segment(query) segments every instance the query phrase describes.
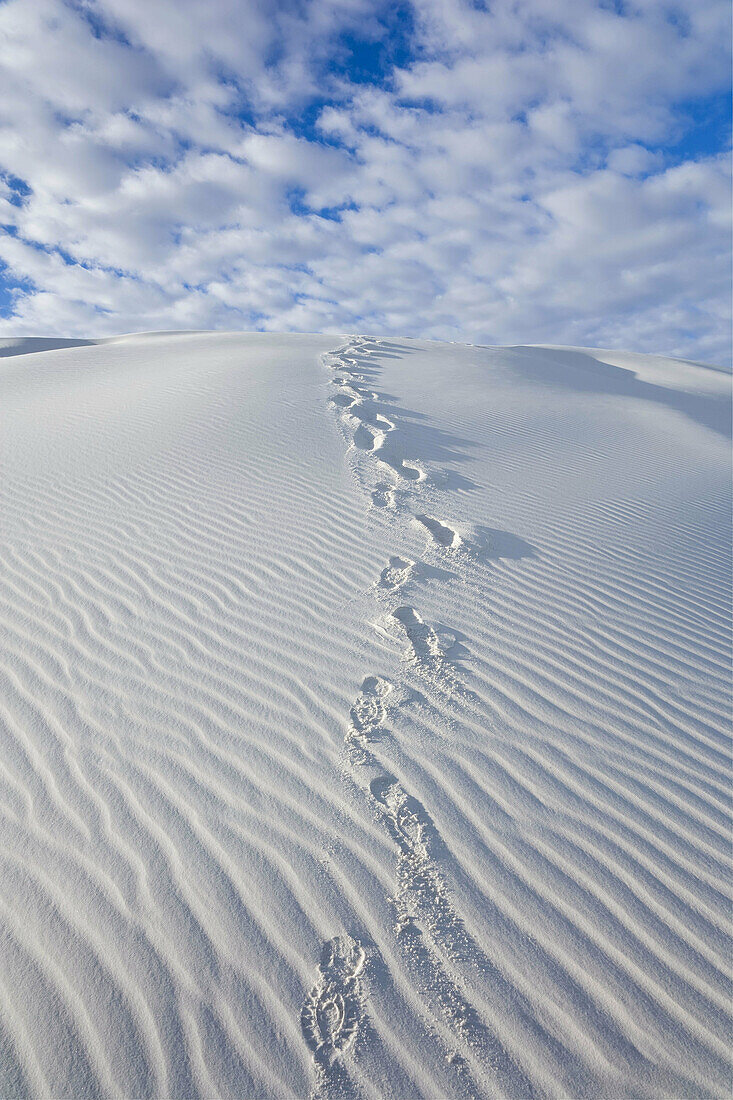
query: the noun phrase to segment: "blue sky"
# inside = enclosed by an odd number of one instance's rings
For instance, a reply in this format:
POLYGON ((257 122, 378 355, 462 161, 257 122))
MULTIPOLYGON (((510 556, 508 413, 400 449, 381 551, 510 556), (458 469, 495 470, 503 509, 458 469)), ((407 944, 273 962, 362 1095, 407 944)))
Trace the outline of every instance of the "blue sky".
POLYGON ((483 343, 562 343, 656 351, 721 363, 730 357, 730 17, 728 0, 422 0, 418 3, 340 0, 7 0, 1 3, 0 214, 0 334, 90 336, 151 329, 210 328, 384 333, 483 343))

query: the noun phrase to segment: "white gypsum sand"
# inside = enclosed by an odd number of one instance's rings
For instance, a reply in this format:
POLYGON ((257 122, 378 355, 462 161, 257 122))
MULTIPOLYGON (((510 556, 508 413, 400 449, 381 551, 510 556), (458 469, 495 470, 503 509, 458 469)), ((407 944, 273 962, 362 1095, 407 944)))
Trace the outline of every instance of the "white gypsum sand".
POLYGON ((87 342, 4 341, 0 353, 1 480, 0 1095, 44 1097, 607 1097, 724 1097, 730 1088, 729 375, 717 369, 660 358, 570 348, 482 348, 367 337, 169 333, 87 342))

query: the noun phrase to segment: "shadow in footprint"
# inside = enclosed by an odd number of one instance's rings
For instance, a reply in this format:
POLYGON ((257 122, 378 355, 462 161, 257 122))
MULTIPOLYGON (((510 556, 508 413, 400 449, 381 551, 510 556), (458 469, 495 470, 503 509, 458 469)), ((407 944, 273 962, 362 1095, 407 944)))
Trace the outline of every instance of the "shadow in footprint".
POLYGON ((360 450, 373 451, 379 442, 379 435, 372 430, 361 421, 356 428, 353 438, 353 442, 360 450))
POLYGON ((396 507, 398 489, 383 482, 379 482, 371 493, 372 504, 377 508, 392 509, 396 507))
POLYGON ((429 534, 434 542, 445 549, 453 550, 460 549, 463 544, 463 540, 457 531, 432 516, 425 514, 416 514, 415 519, 429 534))
POLYGON ((395 777, 389 773, 385 773, 371 780, 370 793, 386 811, 385 820, 388 829, 402 851, 409 851, 415 842, 414 827, 418 825, 420 841, 427 846, 431 858, 440 858, 446 855, 445 843, 432 818, 420 801, 408 794, 395 777))

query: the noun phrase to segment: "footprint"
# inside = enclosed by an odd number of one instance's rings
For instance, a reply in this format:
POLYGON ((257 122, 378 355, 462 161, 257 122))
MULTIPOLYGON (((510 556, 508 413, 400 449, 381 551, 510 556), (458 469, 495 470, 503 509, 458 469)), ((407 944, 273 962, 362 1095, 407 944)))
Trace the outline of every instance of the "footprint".
POLYGON ((383 443, 378 449, 376 457, 401 477, 407 480, 416 482, 424 480, 426 476, 425 472, 419 466, 408 464, 395 453, 393 441, 385 436, 383 443))
POLYGON ((394 488, 384 483, 379 483, 372 492, 371 496, 373 505, 379 508, 395 509, 396 505, 396 492, 394 488))
POLYGON ((434 629, 424 622, 418 612, 410 606, 403 606, 392 612, 392 616, 403 626, 411 646, 415 659, 432 663, 441 662, 446 658, 439 638, 434 629))
POLYGON ((429 844, 429 828, 420 804, 410 799, 398 782, 392 777, 383 775, 373 780, 370 785, 371 793, 383 808, 388 827, 403 854, 414 857, 426 864, 430 857, 429 844))
POLYGON ((348 409, 358 403, 358 398, 355 397, 346 393, 338 393, 331 398, 334 405, 348 409))
POLYGON ((425 479, 426 475, 424 470, 417 466, 411 466, 403 461, 397 469, 397 472, 407 479, 413 481, 421 481, 425 479))
POLYGON ((447 657, 447 653, 454 645, 456 641, 454 636, 446 632, 437 633, 429 624, 425 623, 417 611, 408 605, 393 610, 392 617, 404 628, 410 647, 407 657, 408 661, 414 664, 421 674, 443 692, 452 694, 454 690, 465 690, 456 675, 447 657))
MULTIPOLYGON (((414 920, 420 920, 438 939, 455 944, 461 923, 451 906, 445 885, 435 861, 435 848, 441 843, 434 825, 422 804, 407 793, 394 776, 383 774, 370 782, 370 792, 379 805, 385 824, 399 851, 396 895, 393 899, 398 911, 397 935, 413 927, 414 920)), ((439 968, 437 957, 432 963, 439 968)))
POLYGON ((351 408, 360 403, 362 399, 356 391, 350 388, 345 388, 331 397, 333 404, 343 408, 351 408))
POLYGON ((386 718, 386 708, 383 702, 393 689, 391 682, 379 676, 369 676, 363 680, 360 693, 350 710, 350 726, 344 741, 348 746, 359 750, 354 759, 354 763, 365 763, 368 759, 367 745, 375 739, 386 718))
POLYGON ((366 957, 362 945, 347 935, 335 937, 324 946, 317 980, 307 997, 301 1013, 301 1026, 306 1042, 313 1053, 314 1061, 322 1072, 327 1072, 333 1062, 351 1046, 357 1034, 362 1015, 362 999, 359 979, 364 967, 366 957))
POLYGON ((346 372, 343 376, 339 375, 332 377, 328 382, 334 386, 350 388, 359 393, 362 398, 376 400, 380 395, 369 389, 365 389, 363 385, 357 385, 358 380, 350 372, 346 372))
MULTIPOLYGON (((471 982, 478 971, 493 974, 499 984, 502 980, 495 967, 469 933, 454 906, 450 892, 438 863, 438 855, 445 850, 438 830, 422 803, 407 793, 394 776, 383 774, 370 782, 370 791, 377 804, 385 825, 398 849, 396 890, 392 899, 397 917, 395 931, 421 988, 430 994, 459 1045, 497 1084, 490 1094, 528 1097, 534 1094, 526 1075, 494 1032, 487 1027, 470 999, 471 982)), ((463 1056, 456 1049, 450 1060, 469 1087, 473 1084, 463 1056)), ((513 990, 507 989, 507 1002, 512 1003, 513 990)))
POLYGON ((446 549, 455 550, 461 548, 464 544, 463 540, 457 531, 439 521, 434 517, 422 514, 414 516, 421 525, 427 529, 435 542, 446 549))
POLYGON ((378 676, 370 676, 365 678, 362 684, 360 693, 350 712, 353 727, 361 732, 371 729, 380 724, 385 719, 385 710, 382 701, 394 689, 390 681, 378 676))
POLYGON ((410 578, 414 570, 415 562, 410 559, 404 559, 397 556, 390 557, 389 564, 382 571, 380 577, 379 586, 390 591, 395 591, 402 587, 410 578))
POLYGON ((362 421, 360 421, 355 431, 353 439, 355 445, 362 450, 373 452, 380 448, 385 438, 384 432, 374 429, 370 427, 362 421))

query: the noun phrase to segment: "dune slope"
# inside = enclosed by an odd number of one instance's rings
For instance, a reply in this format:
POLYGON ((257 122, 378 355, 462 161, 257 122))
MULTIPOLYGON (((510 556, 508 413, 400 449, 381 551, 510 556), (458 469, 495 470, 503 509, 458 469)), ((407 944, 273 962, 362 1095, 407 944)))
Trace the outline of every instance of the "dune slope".
POLYGON ((6 341, 0 359, 0 620, 4 641, 0 658, 0 1096, 60 1097, 651 1097, 728 1095, 730 1077, 730 379, 722 370, 661 358, 570 348, 482 348, 363 337, 178 333, 78 342, 6 341))

